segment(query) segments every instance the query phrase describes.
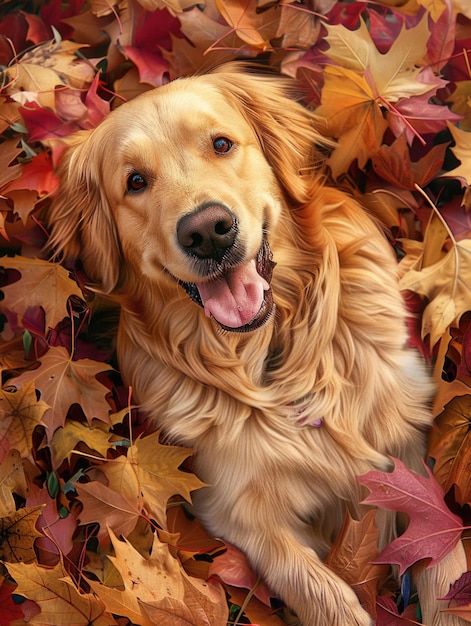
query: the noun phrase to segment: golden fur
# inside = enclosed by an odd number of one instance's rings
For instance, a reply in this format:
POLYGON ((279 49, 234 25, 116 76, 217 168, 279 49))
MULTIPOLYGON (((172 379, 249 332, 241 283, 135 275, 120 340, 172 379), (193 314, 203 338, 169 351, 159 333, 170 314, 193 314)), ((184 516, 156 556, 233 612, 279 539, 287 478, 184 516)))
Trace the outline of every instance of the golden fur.
MULTIPOLYGON (((425 433, 430 424, 431 384, 416 354, 406 349, 405 311, 397 283, 395 259, 381 230, 355 201, 338 190, 325 186, 315 166, 314 146, 322 143, 309 112, 286 95, 286 82, 268 76, 256 77, 230 65, 207 75, 183 79, 144 94, 114 111, 96 130, 81 134, 63 162, 61 191, 51 211, 52 245, 65 256, 79 256, 96 288, 122 306, 117 351, 123 376, 152 420, 172 442, 194 447, 197 475, 210 486, 195 493, 195 509, 210 531, 241 548, 272 590, 297 613, 303 626, 368 625, 372 622, 349 586, 322 563, 347 508, 357 515, 362 513, 357 476, 373 468, 390 469, 390 454, 421 472, 425 433), (207 209, 234 215, 236 268, 253 259, 267 238, 276 264, 270 285, 275 307, 261 327, 226 330, 186 294, 179 281, 208 284, 224 270, 212 260, 206 278, 200 258, 182 249, 180 225, 196 213, 205 215, 207 209)), ((444 564, 421 573, 418 582, 427 626, 461 624, 459 619, 439 613, 439 599, 467 567, 460 545, 444 564)), ((380 518, 385 542, 393 536, 394 515, 383 511, 380 518)))

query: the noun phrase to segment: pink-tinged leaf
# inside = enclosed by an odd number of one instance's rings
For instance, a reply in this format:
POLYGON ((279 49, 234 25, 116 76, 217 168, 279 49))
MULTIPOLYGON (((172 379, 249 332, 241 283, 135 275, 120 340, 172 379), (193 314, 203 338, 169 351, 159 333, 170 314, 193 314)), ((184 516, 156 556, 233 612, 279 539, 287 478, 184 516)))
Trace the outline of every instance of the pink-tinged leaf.
POLYGON ((428 92, 420 96, 414 96, 402 99, 394 105, 394 111, 388 111, 388 119, 392 132, 398 137, 405 133, 408 141, 411 144, 416 135, 435 134, 443 130, 447 127, 447 122, 455 123, 461 120, 463 117, 455 113, 446 106, 429 103, 432 93, 428 92))
POLYGON ((445 504, 443 491, 431 472, 424 464, 428 477, 422 476, 410 470, 398 459, 394 459, 395 469, 390 473, 372 471, 358 478, 359 482, 370 490, 370 494, 363 503, 376 505, 389 510, 408 513, 409 523, 407 530, 384 550, 374 562, 379 563, 394 563, 399 565, 401 574, 411 565, 423 559, 430 559, 430 566, 440 562, 456 545, 460 539, 463 527, 461 519, 450 511, 445 504))
POLYGON ((430 36, 427 43, 427 62, 433 69, 438 74, 452 56, 454 51, 456 30, 456 12, 453 6, 452 0, 445 0, 445 7, 442 11, 438 19, 429 19, 430 36))
POLYGON ((41 489, 32 482, 29 486, 27 498, 27 506, 32 507, 42 505, 46 505, 43 509, 37 523, 37 528, 43 532, 45 536, 41 537, 36 540, 36 548, 40 551, 42 564, 46 564, 45 560, 48 560, 48 565, 56 565, 60 554, 66 555, 70 553, 74 546, 73 541, 73 535, 77 526, 76 518, 72 515, 61 518, 58 513, 56 500, 50 497, 41 489))
POLYGON ((270 594, 265 584, 261 583, 257 585, 258 577, 250 567, 246 557, 241 551, 224 541, 227 551, 215 558, 209 569, 209 577, 213 576, 217 576, 224 582, 229 585, 240 588, 241 587, 249 590, 254 589, 254 595, 261 601, 268 606, 270 606, 270 594))
POLYGON ((52 111, 44 109, 36 103, 28 103, 28 105, 20 108, 20 112, 28 129, 31 141, 43 141, 47 139, 55 139, 65 137, 80 129, 76 122, 65 122, 52 111))
POLYGON ((377 597, 377 613, 376 626, 404 626, 412 624, 418 624, 415 618, 415 606, 408 606, 402 614, 399 614, 397 605, 391 597, 383 596, 377 597))
POLYGON ((467 571, 451 586, 447 595, 441 599, 449 601, 449 608, 471 604, 471 571, 467 571))

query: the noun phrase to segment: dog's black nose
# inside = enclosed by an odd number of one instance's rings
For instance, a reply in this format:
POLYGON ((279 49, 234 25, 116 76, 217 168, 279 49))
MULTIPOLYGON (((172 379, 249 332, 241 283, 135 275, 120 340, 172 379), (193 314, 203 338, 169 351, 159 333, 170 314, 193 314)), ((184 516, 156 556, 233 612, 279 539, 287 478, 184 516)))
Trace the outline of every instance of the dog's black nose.
POLYGON ((183 216, 179 221, 177 227, 177 238, 179 243, 188 254, 194 255, 202 259, 212 259, 220 261, 227 250, 233 246, 237 233, 237 227, 235 217, 226 207, 216 204, 210 204, 196 211, 183 216))

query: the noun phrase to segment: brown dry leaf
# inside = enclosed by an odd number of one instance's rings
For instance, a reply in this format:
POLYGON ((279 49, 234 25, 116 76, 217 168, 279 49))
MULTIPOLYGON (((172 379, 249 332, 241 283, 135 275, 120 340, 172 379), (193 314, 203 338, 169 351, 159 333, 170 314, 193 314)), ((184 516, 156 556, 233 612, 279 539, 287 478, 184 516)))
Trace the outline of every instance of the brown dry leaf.
POLYGON ((25 357, 25 351, 23 341, 23 333, 14 336, 10 339, 6 340, 0 337, 0 374, 3 372, 13 370, 22 370, 31 366, 31 361, 27 361, 25 357))
POLYGON ((4 99, 0 100, 0 133, 2 133, 6 130, 13 124, 17 122, 22 118, 19 112, 19 107, 18 103, 14 102, 9 102, 4 99))
POLYGON ((446 492, 455 484, 456 500, 463 506, 471 502, 471 482, 469 478, 471 474, 470 436, 471 418, 471 395, 456 397, 446 405, 444 411, 435 418, 433 429, 429 438, 429 455, 436 460, 433 469, 435 476, 446 492))
POLYGON ((220 586, 190 578, 183 570, 178 560, 172 557, 166 544, 161 543, 155 535, 151 558, 145 559, 127 542, 118 541, 114 534, 110 533, 115 553, 115 557, 108 557, 120 573, 124 586, 124 590, 108 588, 90 580, 91 588, 105 603, 109 611, 116 614, 124 614, 143 626, 215 626, 227 626, 227 607, 224 591, 220 586))
POLYGON ((47 423, 53 433, 58 426, 63 426, 68 410, 73 403, 80 405, 89 423, 95 418, 108 423, 111 408, 105 398, 108 392, 107 388, 97 380, 96 375, 114 368, 105 363, 87 359, 73 360, 66 349, 60 345, 56 347, 50 347, 47 353, 41 357, 41 364, 38 369, 26 372, 14 379, 16 385, 23 385, 27 382, 33 382, 41 393, 41 398, 50 406, 50 412, 47 418, 47 423))
POLYGON ((0 460, 3 461, 4 455, 3 451, 10 449, 17 449, 22 458, 27 458, 31 455, 32 439, 32 434, 37 425, 42 424, 43 416, 49 407, 45 402, 36 398, 34 383, 27 383, 20 389, 11 386, 0 391, 0 460))
POLYGON ((205 485, 192 473, 180 471, 179 467, 192 453, 190 449, 177 446, 163 445, 159 443, 159 433, 157 432, 145 437, 139 437, 129 450, 128 456, 132 461, 144 498, 146 506, 163 529, 166 524, 166 513, 167 501, 172 496, 181 494, 187 501, 191 501, 190 492, 205 485))
POLYGON ((177 38, 172 35, 172 47, 171 51, 162 50, 164 57, 170 64, 170 77, 175 78, 192 74, 205 68, 213 67, 233 58, 232 50, 240 47, 241 42, 234 31, 225 24, 221 24, 211 12, 197 7, 178 15, 181 25, 181 29, 186 38, 177 38), (224 49, 212 49, 216 42, 224 42, 224 49))
POLYGON ((8 570, 18 584, 16 593, 36 602, 42 611, 32 617, 29 623, 38 626, 111 626, 117 624, 111 614, 106 611, 102 602, 92 594, 83 594, 79 592, 61 562, 53 568, 48 568, 33 564, 17 563, 19 564, 8 564, 8 570))
POLYGON ((9 563, 30 562, 36 560, 36 554, 34 550, 34 544, 36 539, 43 536, 35 527, 38 519, 46 505, 41 505, 29 508, 22 508, 10 515, 0 519, 0 534, 1 538, 0 547, 0 560, 9 563))
POLYGON ((467 278, 471 275, 471 240, 465 239, 458 242, 454 241, 452 247, 441 260, 420 270, 411 269, 400 279, 400 288, 413 291, 427 297, 429 302, 423 314, 422 331, 423 337, 430 335, 431 346, 435 345, 446 330, 461 314, 471 309, 471 286, 467 278))
MULTIPOLYGON (((133 67, 121 77, 114 82, 114 92, 126 101, 131 100, 142 93, 151 89, 151 86, 140 82, 139 72, 137 68, 133 67)), ((114 102, 115 107, 123 103, 118 97, 114 102)))
POLYGON ((288 48, 292 47, 302 49, 308 49, 317 41, 322 23, 318 16, 327 14, 335 4, 337 0, 312 0, 306 5, 302 5, 294 0, 290 0, 281 4, 281 16, 276 37, 283 37, 282 43, 283 47, 288 48))
POLYGON ((88 483, 75 485, 79 500, 83 503, 83 509, 79 516, 80 524, 84 525, 92 523, 101 524, 97 534, 100 540, 107 536, 107 526, 120 535, 126 536, 132 533, 142 513, 142 498, 137 488, 131 496, 122 493, 96 480, 88 483))
POLYGON ((327 565, 332 569, 355 590, 363 606, 372 616, 376 616, 376 597, 381 583, 388 577, 388 566, 372 564, 372 561, 379 555, 378 544, 379 531, 375 524, 375 511, 371 510, 359 521, 353 519, 347 511, 342 527, 326 560, 327 565))
POLYGON ((18 256, 12 258, 3 256, 0 260, 0 267, 16 269, 21 273, 21 280, 1 288, 5 296, 1 304, 3 309, 6 309, 17 314, 20 321, 28 307, 41 305, 46 315, 46 323, 50 328, 54 327, 67 316, 67 301, 72 294, 82 298, 82 293, 75 281, 70 278, 69 272, 57 263, 52 263, 39 259, 34 259, 18 256))
POLYGON ((22 151, 22 148, 18 148, 18 142, 17 138, 12 140, 8 140, 1 144, 0 149, 0 187, 4 186, 9 182, 19 177, 22 171, 22 164, 10 165, 22 151))
POLYGON ((411 161, 409 153, 405 134, 403 134, 389 146, 384 144, 372 157, 372 165, 377 174, 394 187, 410 190, 414 190, 416 185, 424 187, 439 174, 443 165, 445 154, 448 144, 440 144, 434 147, 423 157, 416 161, 411 161))
POLYGON ((24 189, 22 190, 18 190, 6 191, 5 194, 13 204, 13 212, 19 216, 24 224, 26 224, 29 217, 36 205, 39 199, 38 193, 33 190, 24 189))
POLYGON ((456 81, 456 87, 452 94, 447 98, 446 102, 451 104, 451 110, 455 113, 462 115, 464 119, 460 120, 460 129, 467 132, 471 131, 471 80, 466 80, 462 81, 456 81))
POLYGON ((444 176, 464 179, 466 185, 471 185, 471 133, 460 129, 448 122, 448 127, 455 143, 455 145, 451 149, 457 159, 459 159, 461 163, 457 168, 443 174, 444 176))
POLYGON ((24 497, 27 491, 26 479, 22 462, 19 451, 15 449, 11 449, 7 454, 0 464, 0 517, 3 518, 10 515, 13 515, 16 509, 15 501, 13 497, 13 492, 24 497))

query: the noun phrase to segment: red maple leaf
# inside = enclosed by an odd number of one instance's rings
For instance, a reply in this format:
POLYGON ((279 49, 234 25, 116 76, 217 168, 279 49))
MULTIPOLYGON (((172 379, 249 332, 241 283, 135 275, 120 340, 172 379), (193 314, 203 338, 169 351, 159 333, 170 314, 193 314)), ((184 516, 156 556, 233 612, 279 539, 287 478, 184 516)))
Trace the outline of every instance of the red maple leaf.
POLYGON ((8 184, 4 191, 5 194, 11 191, 28 189, 29 190, 37 191, 39 195, 54 193, 58 187, 58 179, 53 171, 51 159, 47 152, 41 152, 36 156, 27 164, 23 168, 21 176, 8 184))
POLYGON ((31 141, 43 141, 47 139, 59 139, 67 136, 80 128, 76 122, 65 122, 54 112, 43 108, 36 103, 32 102, 26 106, 20 108, 20 112, 27 127, 29 132, 29 137, 31 141))
POLYGON ((9 626, 14 621, 18 620, 18 624, 24 620, 24 615, 20 604, 14 602, 12 595, 14 591, 14 587, 7 582, 4 582, 0 587, 0 604, 1 608, 0 613, 0 626, 9 626))
POLYGON ((176 36, 181 36, 179 20, 170 14, 166 8, 149 13, 144 11, 139 19, 134 36, 132 45, 122 45, 123 50, 128 58, 133 61, 138 69, 141 81, 157 87, 163 83, 163 74, 168 71, 169 65, 161 53, 161 49, 170 50, 172 45, 171 33, 176 36))
POLYGON ((390 597, 384 596, 379 596, 377 599, 377 615, 376 626, 403 626, 411 624, 419 624, 414 618, 415 616, 415 606, 408 606, 400 616, 396 602, 390 597))
POLYGON ((395 563, 399 565, 401 575, 411 565, 423 559, 430 559, 430 566, 440 562, 458 543, 462 530, 462 520, 450 511, 445 504, 443 491, 431 472, 425 465, 428 477, 422 476, 410 470, 398 459, 394 459, 395 469, 390 473, 371 471, 359 478, 359 482, 370 489, 370 495, 363 501, 389 510, 407 513, 410 521, 406 531, 389 545, 375 560, 376 563, 395 563))

